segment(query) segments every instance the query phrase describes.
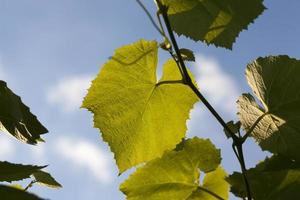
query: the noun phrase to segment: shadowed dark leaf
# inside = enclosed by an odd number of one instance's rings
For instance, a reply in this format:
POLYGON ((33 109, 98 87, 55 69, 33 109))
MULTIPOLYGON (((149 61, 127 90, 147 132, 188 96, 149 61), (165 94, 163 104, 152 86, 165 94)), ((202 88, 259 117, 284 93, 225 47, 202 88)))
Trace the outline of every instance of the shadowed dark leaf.
POLYGON ((40 166, 26 165, 10 163, 5 161, 0 161, 0 181, 8 181, 6 182, 16 181, 28 178, 34 173, 38 172, 38 171, 47 166, 40 166))
POLYGON ((39 122, 35 115, 32 114, 29 109, 26 105, 22 103, 21 98, 12 92, 7 86, 6 82, 0 80, 0 131, 6 132, 10 134, 19 140, 25 142, 29 144, 35 144, 40 141, 44 141, 39 136, 48 132, 46 128, 39 122))
POLYGON ((48 187, 55 188, 60 188, 62 187, 60 183, 59 183, 48 173, 40 170, 40 171, 37 172, 33 174, 34 177, 37 183, 48 187))
POLYGON ((3 200, 44 200, 35 195, 22 190, 18 189, 17 188, 4 185, 0 185, 0 199, 3 200))
MULTIPOLYGON (((300 163, 288 159, 281 156, 274 156, 267 159, 255 167, 248 170, 247 175, 250 184, 251 192, 255 200, 293 200, 300 199, 300 163)), ((227 180, 231 185, 231 192, 240 197, 247 197, 247 194, 242 174, 238 172, 234 172, 227 180)))
POLYGON ((247 28, 249 24, 253 22, 264 10, 265 8, 261 0, 191 0, 187 1, 177 0, 162 0, 164 4, 169 6, 169 15, 173 30, 180 35, 184 35, 196 41, 202 41, 208 44, 213 44, 217 46, 231 49, 233 44, 241 31, 247 28))

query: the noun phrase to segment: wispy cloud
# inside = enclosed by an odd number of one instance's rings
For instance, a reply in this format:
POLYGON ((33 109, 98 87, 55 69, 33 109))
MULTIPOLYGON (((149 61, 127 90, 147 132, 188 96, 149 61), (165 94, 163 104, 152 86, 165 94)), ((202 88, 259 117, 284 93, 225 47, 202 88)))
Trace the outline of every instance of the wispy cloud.
POLYGON ((209 100, 212 104, 228 114, 235 114, 236 108, 236 101, 240 93, 240 90, 237 83, 234 78, 229 74, 224 71, 218 62, 215 58, 201 55, 196 55, 196 80, 202 92, 209 100))
POLYGON ((51 86, 47 92, 46 97, 48 102, 51 104, 60 106, 64 111, 73 111, 79 108, 84 97, 91 83, 92 77, 91 75, 83 74, 79 75, 77 75, 66 77, 58 81, 55 85, 51 86))
POLYGON ((31 146, 33 145, 27 146, 28 151, 29 150, 31 158, 33 161, 33 162, 38 164, 39 165, 44 165, 48 164, 49 161, 48 160, 49 156, 48 151, 51 151, 47 145, 47 143, 40 143, 37 145, 31 146))
MULTIPOLYGON (((237 82, 234 77, 227 73, 224 69, 219 63, 216 58, 200 55, 196 55, 196 62, 194 68, 195 76, 196 80, 201 92, 214 107, 217 111, 223 118, 226 121, 228 121, 236 118, 236 101, 239 95, 240 91, 237 82)), ((206 138, 210 138, 216 146, 220 146, 227 144, 223 134, 218 134, 222 130, 215 119, 205 106, 200 101, 194 108, 191 112, 191 119, 188 123, 189 133, 192 137, 194 135, 206 138)))
POLYGON ((4 160, 9 159, 13 156, 14 156, 15 152, 15 147, 13 143, 12 138, 9 138, 9 136, 0 132, 0 160, 4 160))
POLYGON ((93 176, 100 182, 106 184, 110 183, 112 180, 112 172, 110 164, 111 162, 109 155, 102 150, 101 148, 86 140, 79 138, 75 139, 64 137, 57 140, 55 147, 56 152, 62 157, 72 162, 76 167, 81 168, 83 173, 90 172, 92 176, 93 176))

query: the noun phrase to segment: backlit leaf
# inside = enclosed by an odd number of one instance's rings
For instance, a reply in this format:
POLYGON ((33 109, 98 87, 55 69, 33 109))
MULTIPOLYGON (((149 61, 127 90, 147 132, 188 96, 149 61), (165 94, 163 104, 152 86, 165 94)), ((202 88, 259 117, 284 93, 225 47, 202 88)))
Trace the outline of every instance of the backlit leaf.
POLYGON ((198 0, 161 0, 162 4, 167 6, 168 8, 168 13, 169 15, 179 13, 185 11, 187 11, 191 9, 197 5, 198 4, 198 0))
POLYGON ((203 181, 203 184, 195 190, 192 194, 188 199, 189 200, 223 200, 228 199, 229 185, 225 180, 226 176, 226 172, 220 167, 217 168, 217 169, 213 171, 206 174, 203 181))
POLYGON ((257 103, 254 98, 249 94, 245 94, 241 96, 238 102, 239 116, 241 122, 243 126, 247 131, 251 128, 253 124, 257 124, 252 132, 252 136, 258 141, 263 150, 268 150, 274 153, 279 153, 293 159, 300 159, 300 153, 299 149, 300 143, 300 80, 300 61, 286 56, 269 56, 271 57, 259 58, 248 66, 246 72, 248 82, 260 103, 257 103))
POLYGON ((242 30, 247 28, 249 24, 253 22, 264 10, 265 8, 262 3, 262 0, 187 0, 164 0, 163 3, 169 6, 169 16, 173 29, 177 34, 186 36, 196 41, 203 41, 209 44, 214 44, 214 45, 231 49, 236 38, 242 30))
POLYGON ((138 164, 155 158, 162 155, 165 150, 173 149, 181 140, 185 136, 186 128, 186 121, 189 116, 189 112, 193 105, 198 99, 189 87, 181 83, 182 78, 175 62, 170 60, 163 66, 163 75, 160 81, 157 82, 156 73, 158 58, 157 54, 158 48, 158 44, 154 41, 150 41, 140 40, 139 42, 129 45, 117 49, 114 55, 102 68, 100 72, 94 81, 85 98, 82 107, 86 108, 94 113, 94 126, 100 129, 104 140, 110 145, 112 151, 115 155, 116 162, 121 172, 138 164))
POLYGON ((217 168, 220 163, 220 153, 209 140, 205 140, 197 138, 193 138, 185 141, 182 143, 181 148, 167 152, 161 157, 148 162, 143 166, 137 169, 125 182, 121 184, 120 189, 126 195, 128 200, 161 200, 170 199, 174 200, 195 199, 198 197, 205 197, 203 200, 211 199, 212 193, 220 195, 225 199, 227 199, 228 187, 224 180, 225 173, 221 168, 217 168), (204 178, 203 184, 199 183, 200 170, 203 172, 207 173, 204 178))
POLYGON ((31 144, 35 144, 39 141, 42 141, 40 135, 44 134, 48 132, 46 128, 37 120, 36 116, 32 114, 27 106, 22 103, 21 98, 12 92, 7 86, 6 82, 0 80, 0 131, 6 132, 10 134, 19 140, 31 144))

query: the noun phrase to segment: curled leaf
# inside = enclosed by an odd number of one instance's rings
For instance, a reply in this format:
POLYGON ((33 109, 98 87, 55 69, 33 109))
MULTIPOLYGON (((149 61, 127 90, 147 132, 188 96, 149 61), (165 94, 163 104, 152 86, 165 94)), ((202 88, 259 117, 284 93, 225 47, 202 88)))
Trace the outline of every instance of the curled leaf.
POLYGON ((273 153, 281 154, 293 159, 300 160, 300 153, 299 149, 300 143, 300 118, 298 117, 300 114, 300 61, 286 56, 270 56, 263 58, 259 58, 247 66, 246 75, 249 84, 259 102, 256 102, 255 98, 249 94, 243 94, 238 101, 238 115, 243 126, 246 131, 253 129, 251 134, 257 141, 263 150, 267 150, 273 153))

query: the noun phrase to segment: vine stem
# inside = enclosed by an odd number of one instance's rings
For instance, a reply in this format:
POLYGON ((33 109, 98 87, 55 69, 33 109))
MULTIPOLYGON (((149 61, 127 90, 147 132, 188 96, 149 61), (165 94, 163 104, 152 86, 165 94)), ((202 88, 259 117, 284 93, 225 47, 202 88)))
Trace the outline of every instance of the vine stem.
POLYGON ((163 36, 165 36, 165 34, 158 26, 154 20, 149 12, 144 5, 140 0, 136 0, 136 1, 139 5, 144 11, 150 20, 152 24, 159 33, 163 36))
POLYGON ((247 192, 248 200, 252 200, 252 198, 249 182, 247 176, 247 171, 244 158, 243 152, 243 148, 242 143, 236 146, 237 148, 238 153, 240 160, 239 160, 241 167, 242 173, 246 188, 247 192))
POLYGON ((26 191, 33 186, 33 184, 37 182, 36 180, 32 180, 24 189, 24 191, 26 191))
POLYGON ((168 32, 176 54, 178 59, 178 62, 182 71, 184 75, 184 83, 188 85, 203 103, 209 110, 223 127, 224 127, 224 129, 228 131, 231 137, 235 140, 239 140, 238 136, 236 136, 226 124, 226 123, 218 113, 213 107, 200 92, 194 84, 191 79, 184 62, 178 46, 177 42, 173 33, 169 19, 167 13, 167 7, 161 4, 160 0, 156 0, 158 6, 160 10, 162 15, 168 32))
POLYGON ((247 171, 244 158, 242 146, 244 142, 243 138, 241 138, 234 134, 223 119, 214 108, 206 99, 201 93, 192 81, 192 80, 188 72, 182 57, 176 40, 171 26, 167 12, 168 11, 168 7, 164 5, 159 1, 161 0, 155 0, 155 1, 160 12, 162 16, 169 35, 172 45, 173 46, 178 59, 176 60, 178 64, 179 70, 183 72, 183 80, 184 84, 188 85, 203 103, 212 114, 222 126, 225 130, 227 130, 231 137, 233 141, 233 147, 237 147, 235 153, 238 160, 240 164, 245 184, 246 187, 248 200, 252 200, 252 197, 249 182, 247 178, 247 171))

